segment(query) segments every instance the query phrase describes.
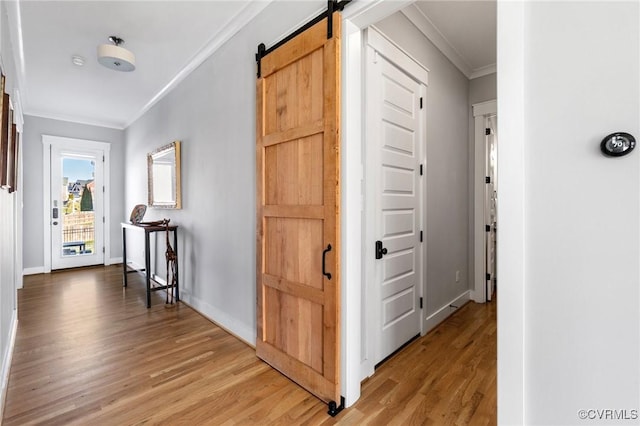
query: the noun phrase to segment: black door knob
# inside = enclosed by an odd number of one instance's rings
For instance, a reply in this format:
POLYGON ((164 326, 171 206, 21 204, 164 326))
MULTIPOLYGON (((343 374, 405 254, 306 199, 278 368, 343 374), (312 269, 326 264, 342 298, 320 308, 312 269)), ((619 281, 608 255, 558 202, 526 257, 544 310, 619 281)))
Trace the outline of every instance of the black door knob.
POLYGON ((376 245, 375 252, 375 258, 377 259, 381 259, 384 254, 385 256, 388 252, 387 248, 385 248, 384 249, 382 241, 377 240, 375 244, 376 245))

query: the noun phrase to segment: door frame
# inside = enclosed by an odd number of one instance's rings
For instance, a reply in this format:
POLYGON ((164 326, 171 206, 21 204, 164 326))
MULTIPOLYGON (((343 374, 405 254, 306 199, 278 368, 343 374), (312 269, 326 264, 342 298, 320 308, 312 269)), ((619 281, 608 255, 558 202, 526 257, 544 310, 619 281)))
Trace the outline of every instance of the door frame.
MULTIPOLYGON (((501 218, 501 232, 498 238, 498 247, 502 255, 499 270, 503 285, 498 303, 498 400, 505 402, 498 407, 498 418, 504 422, 522 423, 524 418, 524 291, 525 285, 524 262, 524 240, 525 232, 523 187, 524 183, 524 81, 523 77, 525 67, 523 54, 525 41, 525 4, 521 2, 498 1, 497 14, 498 87, 500 103, 499 111, 501 118, 498 129, 502 139, 510 141, 502 148, 499 160, 499 172, 502 195, 498 213, 501 218)), ((343 299, 342 308, 343 327, 342 340, 342 385, 347 407, 351 405, 360 397, 361 329, 362 325, 363 247, 362 237, 363 181, 362 143, 364 102, 362 85, 363 45, 362 30, 413 3, 413 0, 373 0, 369 2, 352 2, 343 10, 343 109, 343 136, 341 145, 343 156, 342 195, 343 199, 342 246, 343 299)))
POLYGON ((473 152, 471 153, 474 157, 474 185, 473 200, 474 222, 473 233, 474 237, 473 246, 474 259, 472 300, 477 303, 485 303, 486 275, 485 230, 486 219, 485 216, 485 187, 486 165, 486 139, 485 130, 487 117, 493 115, 497 115, 497 100, 492 100, 472 105, 474 120, 474 137, 473 152))
MULTIPOLYGON (((524 77, 525 12, 526 4, 520 2, 498 1, 497 10, 498 87, 500 103, 499 114, 501 118, 498 129, 502 139, 510 141, 500 149, 499 168, 502 195, 497 214, 501 217, 501 231, 497 244, 502 255, 498 270, 503 284, 498 304, 498 400, 504 402, 498 406, 498 422, 524 423, 524 387, 525 383, 524 348, 524 291, 525 287, 524 256, 525 225, 523 188, 524 184, 524 77)), ((369 2, 352 2, 343 11, 342 143, 342 245, 343 249, 341 263, 343 281, 342 304, 342 384, 346 407, 352 405, 360 397, 361 329, 363 322, 362 314, 363 258, 362 226, 363 202, 362 186, 364 178, 362 157, 364 104, 362 82, 363 51, 362 30, 413 3, 413 0, 373 0, 369 2)))
POLYGON ((364 47, 363 41, 364 37, 363 30, 386 17, 413 3, 413 0, 400 0, 394 1, 375 0, 368 2, 352 2, 342 11, 342 91, 341 188, 342 221, 341 226, 342 251, 341 256, 342 291, 341 376, 341 385, 346 407, 353 405, 359 399, 361 392, 361 374, 363 370, 363 326, 366 322, 363 295, 365 268, 363 254, 365 250, 364 234, 364 186, 363 125, 365 110, 363 85, 364 47))
POLYGON ((43 227, 44 235, 43 242, 44 264, 44 273, 51 273, 51 220, 50 216, 51 206, 51 149, 55 148, 59 149, 84 151, 88 150, 101 151, 104 157, 104 195, 104 200, 103 204, 104 208, 104 221, 103 226, 104 252, 103 263, 105 266, 110 265, 110 180, 110 161, 109 157, 111 145, 109 143, 96 141, 48 135, 42 134, 43 154, 43 227))
MULTIPOLYGON (((361 380, 373 375, 376 363, 375 355, 379 341, 379 325, 381 317, 379 306, 379 290, 371 288, 377 283, 377 270, 373 242, 379 238, 380 230, 376 228, 377 202, 374 185, 364 184, 364 250, 364 277, 363 286, 365 306, 372 307, 366 310, 366 321, 363 328, 363 348, 366 352, 362 356, 361 380)), ((365 30, 365 43, 366 49, 370 48, 404 73, 420 84, 420 95, 426 98, 426 89, 428 85, 428 69, 405 51, 390 40, 373 25, 365 30)), ((420 229, 426 234, 427 217, 425 173, 419 181, 418 188, 418 212, 420 229)), ((424 298, 426 294, 426 239, 418 246, 419 276, 418 296, 424 298)), ((426 107, 420 111, 419 133, 418 140, 422 142, 416 147, 420 165, 426 166, 426 107)), ((364 143, 362 148, 364 157, 364 182, 374 182, 378 170, 372 170, 377 154, 364 143)), ((420 334, 424 335, 426 322, 425 311, 420 311, 420 334)), ((373 119, 371 108, 366 107, 369 103, 365 102, 364 118, 366 123, 373 119)), ((367 69, 368 51, 364 50, 365 70, 367 69)), ((368 75, 363 82, 366 92, 368 92, 368 75)), ((370 140, 365 131, 366 140, 370 140)))

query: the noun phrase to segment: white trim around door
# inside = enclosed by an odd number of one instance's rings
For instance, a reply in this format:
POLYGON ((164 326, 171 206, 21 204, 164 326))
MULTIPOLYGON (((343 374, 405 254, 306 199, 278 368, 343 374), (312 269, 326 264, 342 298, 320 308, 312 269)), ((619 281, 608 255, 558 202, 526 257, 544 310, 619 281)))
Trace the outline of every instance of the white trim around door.
POLYGON ((76 150, 85 151, 89 150, 94 151, 100 151, 104 158, 104 226, 104 265, 110 265, 110 172, 110 162, 109 157, 111 144, 110 143, 79 139, 48 135, 42 135, 43 151, 43 229, 44 235, 43 244, 44 262, 43 273, 50 273, 52 269, 51 236, 51 195, 50 191, 51 183, 51 157, 52 149, 76 150))
MULTIPOLYGON (((502 198, 498 211, 501 221, 502 238, 498 238, 498 247, 502 254, 499 269, 502 283, 509 282, 509 286, 503 286, 498 302, 498 402, 498 418, 500 423, 522 423, 524 418, 524 276, 524 201, 522 188, 524 180, 523 153, 523 83, 524 5, 520 2, 498 2, 497 22, 498 32, 498 60, 497 65, 501 123, 498 130, 503 141, 510 141, 501 148, 499 163, 502 198)), ((344 197, 349 193, 350 197, 343 205, 343 226, 362 228, 363 196, 362 190, 363 168, 361 151, 363 140, 362 130, 363 122, 364 94, 362 89, 364 50, 361 31, 411 4, 413 0, 374 0, 350 3, 343 11, 343 76, 342 94, 344 131, 341 143, 344 164, 341 191, 344 197)), ((342 234, 343 253, 342 270, 343 281, 342 326, 342 339, 351 344, 342 346, 344 350, 342 360, 342 381, 346 407, 353 405, 360 396, 361 344, 363 280, 363 249, 358 230, 342 234)))
POLYGON ((342 89, 342 111, 343 135, 341 139, 342 165, 341 195, 342 199, 342 224, 341 243, 343 248, 341 262, 342 290, 342 327, 341 382, 346 408, 352 405, 359 399, 363 356, 362 349, 362 327, 365 322, 363 317, 366 313, 363 309, 363 263, 364 243, 362 237, 364 198, 363 190, 364 168, 362 151, 363 137, 364 102, 362 69, 364 62, 363 30, 384 18, 411 4, 414 0, 400 0, 394 1, 374 0, 370 2, 352 2, 343 10, 342 89))
MULTIPOLYGON (((428 69, 410 56, 372 26, 365 31, 366 46, 365 121, 366 136, 363 148, 365 165, 364 204, 364 291, 363 306, 367 306, 362 331, 363 338, 361 380, 374 374, 376 364, 398 347, 397 343, 418 334, 424 334, 426 318, 418 300, 426 295, 425 269, 426 265, 426 240, 419 242, 420 230, 426 235, 426 109, 419 104, 427 99, 428 69), (401 121, 409 120, 403 126, 403 137, 410 137, 403 142, 411 147, 398 158, 404 166, 397 168, 391 157, 382 159, 383 151, 395 158, 387 149, 382 149, 383 142, 379 138, 388 131, 397 132, 400 127, 390 126, 384 133, 380 127, 381 122, 391 124, 390 117, 382 119, 382 94, 376 91, 388 78, 391 85, 386 89, 399 88, 405 96, 411 91, 411 96, 403 99, 404 111, 413 111, 409 115, 403 114, 401 121), (394 190, 387 194, 380 192, 382 187, 399 185, 402 180, 402 186, 415 202, 409 206, 403 198, 403 211, 392 210, 396 213, 402 213, 402 233, 384 236, 383 223, 399 225, 398 217, 388 216, 392 211, 384 212, 383 204, 391 207, 394 190), (389 289, 401 283, 394 278, 388 277, 395 285, 381 285, 386 268, 400 267, 409 269, 402 273, 402 297, 396 294, 386 299, 382 292, 383 287, 389 289), (375 245, 377 239, 385 245, 390 244, 389 258, 376 260, 375 245), (384 312, 387 308, 404 312, 397 318, 384 326, 384 312), (402 335, 389 341, 389 333, 402 335), (382 184, 382 170, 386 170, 385 185, 382 184), (403 250, 394 254, 393 247, 403 250), (421 166, 424 174, 418 174, 421 166), (404 223, 411 216, 410 223, 404 223)), ((393 139, 399 138, 401 134, 394 134, 393 139)))
POLYGON ((474 240, 473 244, 474 260, 472 299, 477 303, 485 303, 486 272, 485 239, 485 177, 486 173, 485 154, 485 126, 486 117, 497 114, 497 100, 493 100, 472 105, 474 120, 474 142, 472 155, 474 156, 474 190, 473 194, 474 222, 474 240))

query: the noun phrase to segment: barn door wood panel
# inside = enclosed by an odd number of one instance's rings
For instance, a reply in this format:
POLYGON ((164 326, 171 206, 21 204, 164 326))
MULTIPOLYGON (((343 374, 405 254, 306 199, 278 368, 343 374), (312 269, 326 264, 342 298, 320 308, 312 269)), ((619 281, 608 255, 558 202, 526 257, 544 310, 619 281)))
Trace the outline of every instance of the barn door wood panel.
POLYGON ((332 37, 328 38, 328 22, 325 18, 261 58, 259 65, 260 74, 257 81, 257 329, 256 355, 329 405, 340 400, 340 246, 339 233, 340 49, 340 14, 332 15, 332 37))

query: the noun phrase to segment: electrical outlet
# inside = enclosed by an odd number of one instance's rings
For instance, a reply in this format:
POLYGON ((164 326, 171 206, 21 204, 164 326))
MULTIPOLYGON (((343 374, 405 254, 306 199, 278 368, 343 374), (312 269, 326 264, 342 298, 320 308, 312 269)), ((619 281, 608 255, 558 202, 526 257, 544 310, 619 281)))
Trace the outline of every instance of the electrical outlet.
POLYGON ((455 276, 456 283, 459 283, 460 281, 460 272, 461 271, 457 270, 455 276))

